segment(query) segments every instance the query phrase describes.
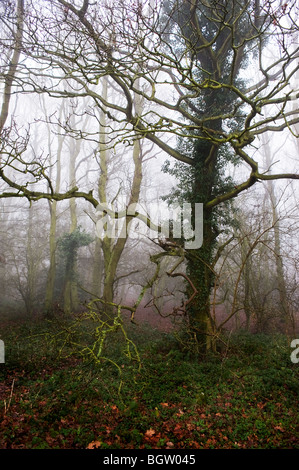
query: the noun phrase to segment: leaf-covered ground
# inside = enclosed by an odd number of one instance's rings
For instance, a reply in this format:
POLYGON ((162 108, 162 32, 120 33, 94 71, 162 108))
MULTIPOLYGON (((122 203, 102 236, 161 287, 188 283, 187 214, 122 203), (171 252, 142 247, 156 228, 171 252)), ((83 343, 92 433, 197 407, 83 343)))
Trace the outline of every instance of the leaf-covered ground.
POLYGON ((122 354, 123 345, 119 338, 110 338, 107 352, 111 361, 98 364, 84 360, 77 355, 59 356, 58 345, 38 334, 49 327, 45 322, 29 323, 0 322, 0 336, 6 343, 6 364, 0 364, 0 449, 83 449, 90 448, 113 449, 249 449, 257 448, 299 449, 298 418, 298 376, 299 364, 293 364, 290 359, 290 340, 283 337, 259 335, 240 334, 229 339, 229 348, 219 355, 200 360, 191 357, 179 349, 175 341, 170 335, 145 328, 132 333, 139 350, 142 367, 139 372, 132 362, 122 354))

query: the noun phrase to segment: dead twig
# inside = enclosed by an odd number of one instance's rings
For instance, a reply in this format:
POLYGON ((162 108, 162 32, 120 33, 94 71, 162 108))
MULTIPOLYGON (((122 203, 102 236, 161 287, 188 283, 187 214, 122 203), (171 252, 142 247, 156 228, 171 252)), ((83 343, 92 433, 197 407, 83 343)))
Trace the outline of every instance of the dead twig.
POLYGON ((14 386, 15 380, 16 379, 13 379, 11 388, 9 400, 7 405, 6 400, 4 400, 4 415, 5 417, 10 407, 12 399, 14 386))

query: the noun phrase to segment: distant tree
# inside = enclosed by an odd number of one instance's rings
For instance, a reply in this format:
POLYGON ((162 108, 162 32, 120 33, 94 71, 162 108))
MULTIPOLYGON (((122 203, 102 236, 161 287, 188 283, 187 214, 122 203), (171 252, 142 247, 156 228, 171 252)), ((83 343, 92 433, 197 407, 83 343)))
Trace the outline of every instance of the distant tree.
POLYGON ((71 288, 73 284, 77 285, 77 279, 78 273, 76 269, 78 251, 80 247, 86 246, 93 241, 92 237, 78 226, 72 232, 64 234, 58 241, 58 246, 64 266, 64 284, 63 288, 64 302, 63 306, 65 314, 69 314, 78 308, 76 290, 71 288))
MULTIPOLYGON (((51 316, 53 312, 54 300, 54 294, 56 274, 56 269, 57 261, 56 257, 57 239, 57 200, 51 201, 49 200, 50 221, 49 236, 49 264, 45 294, 44 308, 47 315, 51 316)), ((49 123, 47 124, 47 134, 49 155, 50 171, 49 176, 55 187, 55 192, 59 192, 61 183, 62 159, 62 151, 65 138, 58 130, 57 141, 57 148, 55 154, 55 165, 54 163, 53 148, 54 144, 49 123), (55 168, 56 172, 55 177, 53 174, 55 168)), ((42 106, 46 117, 46 105, 43 99, 42 106)), ((60 108, 60 113, 62 113, 62 105, 60 108)))

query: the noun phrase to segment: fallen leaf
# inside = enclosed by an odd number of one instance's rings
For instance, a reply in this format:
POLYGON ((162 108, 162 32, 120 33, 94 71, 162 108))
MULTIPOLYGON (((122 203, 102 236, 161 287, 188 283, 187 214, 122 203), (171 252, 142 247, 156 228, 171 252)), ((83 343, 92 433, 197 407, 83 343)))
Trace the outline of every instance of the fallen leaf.
POLYGON ((98 448, 100 447, 102 443, 99 441, 92 441, 92 442, 88 444, 87 449, 93 449, 98 448))
POLYGON ((146 431, 145 434, 146 437, 150 438, 156 433, 155 430, 151 429, 150 429, 146 431))
POLYGON ((166 449, 170 449, 174 447, 174 444, 171 442, 167 442, 166 445, 166 449))
POLYGON ((47 434, 46 439, 45 437, 46 442, 50 445, 53 445, 55 443, 55 439, 53 438, 47 434))

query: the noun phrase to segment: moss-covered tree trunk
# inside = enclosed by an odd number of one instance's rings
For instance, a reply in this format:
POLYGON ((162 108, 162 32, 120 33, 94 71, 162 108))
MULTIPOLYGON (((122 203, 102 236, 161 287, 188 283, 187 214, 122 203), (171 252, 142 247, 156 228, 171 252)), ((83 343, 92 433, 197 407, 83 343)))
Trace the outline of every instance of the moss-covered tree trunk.
MULTIPOLYGON (((189 313, 189 317, 191 333, 195 342, 198 352, 204 353, 211 349, 215 350, 215 330, 211 316, 211 292, 214 282, 214 272, 213 267, 219 222, 214 208, 207 208, 207 203, 211 201, 216 197, 219 190, 219 165, 218 161, 219 155, 219 150, 217 146, 204 138, 193 143, 194 173, 192 191, 190 195, 192 203, 203 203, 204 207, 203 212, 203 241, 202 246, 198 250, 190 251, 188 258, 188 272, 191 280, 197 291, 197 295, 193 301, 189 313)), ((209 91, 203 94, 203 98, 201 104, 203 108, 209 110, 213 108, 217 109, 217 91, 209 91)), ((217 131, 221 131, 222 123, 221 117, 209 123, 211 129, 217 131)), ((199 223, 195 219, 194 224, 199 223)))
MULTIPOLYGON (((212 321, 210 311, 210 297, 214 279, 213 269, 216 244, 219 228, 225 219, 220 214, 218 198, 232 190, 222 170, 222 165, 227 166, 230 157, 228 148, 222 145, 221 139, 224 116, 231 111, 237 98, 229 89, 238 79, 245 46, 244 37, 252 35, 253 24, 251 22, 228 26, 230 22, 237 22, 243 8, 240 3, 228 2, 225 7, 219 1, 215 7, 209 3, 183 0, 173 19, 179 27, 187 49, 194 64, 193 77, 200 86, 200 96, 193 101, 190 100, 188 110, 195 120, 201 120, 203 128, 197 127, 194 138, 190 140, 188 151, 192 156, 193 164, 190 170, 193 175, 193 182, 190 197, 192 203, 204 203, 203 222, 203 243, 201 248, 188 253, 188 274, 198 293, 189 308, 190 331, 199 351, 204 353, 211 348, 215 350, 215 326, 212 321), (229 54, 231 43, 239 42, 238 50, 231 62, 229 54), (227 22, 227 27, 221 28, 217 18, 227 22)), ((232 125, 238 128, 239 122, 235 121, 232 125)), ((223 206, 223 214, 228 209, 223 206)))
POLYGON ((213 272, 211 271, 213 246, 212 240, 205 236, 203 248, 196 251, 189 260, 188 265, 188 271, 189 277, 197 291, 197 293, 192 302, 188 311, 189 327, 192 341, 198 353, 204 353, 211 349, 215 349, 213 338, 214 329, 212 324, 210 311, 211 307, 210 301, 211 289, 213 285, 213 272))
MULTIPOLYGON (((214 216, 213 211, 204 207, 203 216, 203 242, 200 248, 196 250, 190 250, 188 254, 188 265, 187 269, 190 280, 198 292, 190 305, 189 314, 190 331, 196 346, 197 350, 202 353, 215 348, 214 341, 214 329, 211 318, 210 309, 211 311, 210 296, 214 281, 214 274, 213 265, 214 255, 217 233, 214 221, 214 216)), ((204 165, 199 164, 196 170, 193 191, 193 198, 195 202, 200 202, 204 204, 213 197, 213 188, 217 171, 215 166, 217 150, 208 145, 203 145, 198 151, 198 158, 204 162, 204 165), (205 162, 213 150, 214 154, 214 161, 205 166, 205 162)))

